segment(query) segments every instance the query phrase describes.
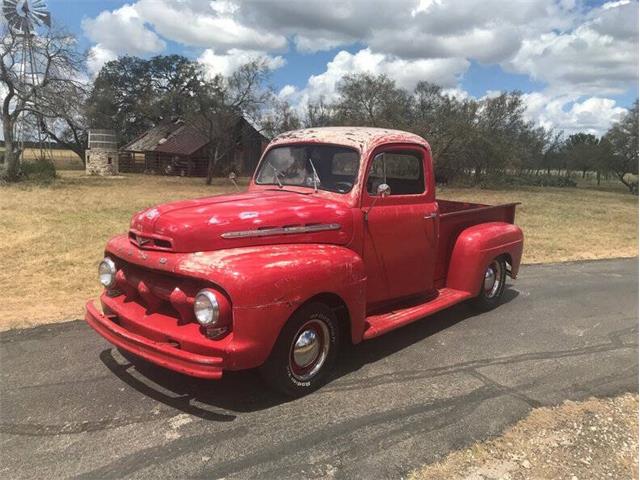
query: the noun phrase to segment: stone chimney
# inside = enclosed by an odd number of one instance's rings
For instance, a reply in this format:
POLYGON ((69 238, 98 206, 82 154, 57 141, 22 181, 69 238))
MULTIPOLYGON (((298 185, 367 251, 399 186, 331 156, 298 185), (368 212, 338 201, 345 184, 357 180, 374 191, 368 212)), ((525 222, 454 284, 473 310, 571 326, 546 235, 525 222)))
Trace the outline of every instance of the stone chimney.
POLYGON ((109 176, 118 175, 119 171, 118 162, 118 146, 115 131, 111 130, 104 130, 92 129, 89 131, 88 148, 85 155, 86 165, 86 174, 90 175, 109 176))

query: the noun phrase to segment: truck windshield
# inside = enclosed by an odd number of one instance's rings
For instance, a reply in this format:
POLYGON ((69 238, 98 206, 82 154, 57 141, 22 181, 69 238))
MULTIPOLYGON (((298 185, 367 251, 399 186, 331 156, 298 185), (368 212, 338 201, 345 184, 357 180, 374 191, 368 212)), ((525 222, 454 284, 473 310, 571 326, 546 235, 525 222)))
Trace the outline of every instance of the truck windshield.
POLYGON ((275 147, 268 151, 261 164, 255 178, 256 183, 261 185, 290 186, 299 186, 341 193, 349 193, 353 187, 359 169, 359 155, 357 151, 344 147, 322 144, 310 144, 306 145, 285 146, 275 147))

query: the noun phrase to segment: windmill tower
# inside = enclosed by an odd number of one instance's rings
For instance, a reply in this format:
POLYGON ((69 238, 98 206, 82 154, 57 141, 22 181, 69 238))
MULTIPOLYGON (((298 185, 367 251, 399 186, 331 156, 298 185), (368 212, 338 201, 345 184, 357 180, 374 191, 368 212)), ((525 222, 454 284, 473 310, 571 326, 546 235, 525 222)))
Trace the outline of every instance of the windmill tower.
MULTIPOLYGON (((40 81, 38 70, 38 58, 34 51, 34 43, 39 32, 51 27, 51 17, 43 0, 3 0, 2 13, 7 22, 8 27, 19 40, 18 44, 19 48, 16 57, 19 73, 19 83, 25 89, 37 87, 40 81)), ((22 151, 24 151, 24 142, 29 135, 27 122, 28 122, 27 114, 23 112, 16 122, 15 127, 15 137, 22 151)), ((44 155, 44 146, 43 141, 44 137, 39 121, 36 121, 36 134, 34 139, 37 143, 42 158, 44 155)), ((29 99, 33 111, 37 112, 38 99, 36 94, 29 99)))

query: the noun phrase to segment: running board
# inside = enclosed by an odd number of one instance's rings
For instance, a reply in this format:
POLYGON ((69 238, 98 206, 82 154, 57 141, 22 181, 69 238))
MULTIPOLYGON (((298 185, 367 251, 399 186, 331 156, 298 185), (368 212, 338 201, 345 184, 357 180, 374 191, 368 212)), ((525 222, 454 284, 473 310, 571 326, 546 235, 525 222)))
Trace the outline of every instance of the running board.
POLYGON ((368 316, 365 320, 365 330, 363 336, 364 340, 370 339, 376 337, 430 315, 463 301, 471 297, 470 293, 448 288, 438 289, 438 296, 424 303, 406 308, 394 310, 387 313, 368 316))

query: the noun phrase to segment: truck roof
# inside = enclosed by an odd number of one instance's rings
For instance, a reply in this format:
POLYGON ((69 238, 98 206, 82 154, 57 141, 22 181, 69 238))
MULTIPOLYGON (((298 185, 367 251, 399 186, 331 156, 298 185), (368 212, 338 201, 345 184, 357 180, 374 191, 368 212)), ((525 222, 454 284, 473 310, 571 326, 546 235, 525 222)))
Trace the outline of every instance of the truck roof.
POLYGON ((430 150, 430 146, 426 140, 415 134, 403 131, 383 128, 344 126, 346 127, 320 127, 303 129, 285 132, 274 138, 271 145, 315 142, 342 145, 353 148, 361 152, 367 151, 381 144, 394 143, 413 143, 421 145, 430 150))

